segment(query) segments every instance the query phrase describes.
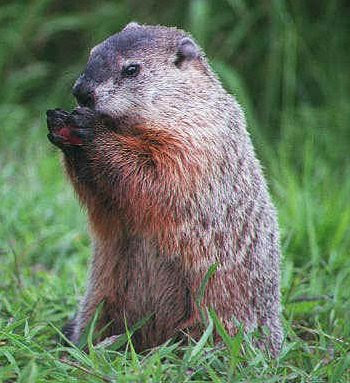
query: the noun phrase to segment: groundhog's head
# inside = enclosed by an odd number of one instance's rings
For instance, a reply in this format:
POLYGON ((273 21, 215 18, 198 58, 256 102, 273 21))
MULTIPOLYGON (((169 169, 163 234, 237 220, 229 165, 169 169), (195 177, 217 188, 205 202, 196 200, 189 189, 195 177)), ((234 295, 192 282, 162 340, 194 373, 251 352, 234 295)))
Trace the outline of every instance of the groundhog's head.
POLYGON ((80 105, 89 107, 116 117, 130 115, 148 118, 153 117, 158 113, 165 114, 169 116, 184 112, 195 104, 197 98, 202 105, 208 97, 208 92, 204 89, 214 84, 216 80, 209 70, 204 55, 193 39, 184 32, 175 28, 170 28, 158 26, 142 26, 136 23, 130 23, 120 32, 110 37, 92 49, 86 68, 74 85, 73 93, 80 105))

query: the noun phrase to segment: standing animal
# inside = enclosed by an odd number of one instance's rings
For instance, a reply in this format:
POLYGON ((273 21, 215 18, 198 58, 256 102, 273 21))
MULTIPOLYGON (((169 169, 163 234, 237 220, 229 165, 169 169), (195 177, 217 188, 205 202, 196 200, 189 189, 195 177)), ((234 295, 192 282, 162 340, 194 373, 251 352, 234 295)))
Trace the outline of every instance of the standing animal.
POLYGON ((195 302, 199 287, 210 266, 216 263, 218 271, 209 279, 201 304, 214 309, 231 336, 237 332, 237 321, 243 324, 245 331, 266 327, 269 333, 263 336, 264 347, 274 355, 280 350, 282 338, 279 279, 280 258, 279 235, 275 209, 271 201, 261 169, 248 134, 242 110, 234 98, 225 91, 210 67, 203 52, 192 38, 182 30, 160 26, 149 26, 130 23, 120 32, 110 37, 92 49, 86 68, 76 82, 72 92, 80 105, 71 114, 58 109, 48 111, 49 139, 63 151, 65 168, 81 202, 87 209, 94 249, 87 289, 67 336, 76 343, 100 302, 104 301, 99 327, 109 323, 106 336, 125 332, 125 320, 130 326, 150 314, 150 319, 133 337, 135 347, 138 351, 158 345, 183 331, 198 339, 201 331, 199 310, 195 302))

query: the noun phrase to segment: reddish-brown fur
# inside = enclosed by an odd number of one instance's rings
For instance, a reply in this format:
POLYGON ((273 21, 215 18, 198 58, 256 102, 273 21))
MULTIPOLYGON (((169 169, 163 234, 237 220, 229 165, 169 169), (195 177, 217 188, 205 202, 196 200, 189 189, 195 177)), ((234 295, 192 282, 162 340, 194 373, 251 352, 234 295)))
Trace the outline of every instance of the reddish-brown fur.
MULTIPOLYGON (((114 167, 119 165, 118 188, 114 190, 109 183, 113 176, 106 174, 106 178, 101 178, 93 190, 80 180, 70 157, 65 157, 66 169, 81 200, 88 206, 89 220, 95 237, 104 242, 119 242, 120 252, 138 237, 147 238, 157 244, 159 256, 164 257, 175 252, 186 254, 185 263, 192 263, 190 242, 186 241, 169 242, 168 236, 172 236, 183 215, 176 206, 176 200, 163 200, 164 191, 179 188, 178 193, 192 193, 190 188, 196 189, 196 175, 201 173, 199 164, 192 164, 186 155, 186 150, 176 138, 165 132, 139 125, 135 125, 122 133, 109 132, 102 134, 91 157, 91 172, 99 174, 108 169, 107 164, 101 163, 99 149, 112 154, 108 159, 114 167), (110 147, 110 143, 118 144, 118 152, 110 147), (112 201, 106 206, 106 196, 112 201)), ((131 324, 142 318, 138 302, 134 309, 125 287, 126 277, 135 284, 135 292, 159 297, 155 309, 157 319, 152 320, 151 325, 146 325, 135 337, 135 347, 139 350, 159 344, 160 339, 165 340, 175 334, 177 330, 184 329, 199 321, 190 316, 196 311, 193 299, 186 296, 190 288, 196 291, 201 280, 188 282, 185 269, 180 260, 169 259, 150 262, 148 283, 141 278, 141 286, 136 283, 148 263, 141 259, 132 260, 123 258, 114 259, 102 252, 93 261, 92 268, 99 277, 98 288, 90 297, 84 310, 88 318, 100 301, 104 300, 107 307, 103 323, 113 318, 115 325, 110 328, 111 334, 124 332, 124 320, 131 324), (185 319, 188 323, 182 324, 185 319)), ((146 316, 154 313, 146 310, 142 314, 146 316)), ((197 334, 198 326, 193 326, 197 334)))

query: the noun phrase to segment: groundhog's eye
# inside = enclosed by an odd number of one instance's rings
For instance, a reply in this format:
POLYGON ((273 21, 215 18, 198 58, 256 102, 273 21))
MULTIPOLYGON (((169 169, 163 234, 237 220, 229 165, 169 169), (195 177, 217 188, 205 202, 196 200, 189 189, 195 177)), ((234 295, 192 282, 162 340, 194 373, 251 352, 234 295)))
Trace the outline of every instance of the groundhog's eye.
POLYGON ((138 64, 130 64, 126 66, 122 69, 122 75, 126 77, 133 77, 137 76, 140 71, 140 65, 138 64))

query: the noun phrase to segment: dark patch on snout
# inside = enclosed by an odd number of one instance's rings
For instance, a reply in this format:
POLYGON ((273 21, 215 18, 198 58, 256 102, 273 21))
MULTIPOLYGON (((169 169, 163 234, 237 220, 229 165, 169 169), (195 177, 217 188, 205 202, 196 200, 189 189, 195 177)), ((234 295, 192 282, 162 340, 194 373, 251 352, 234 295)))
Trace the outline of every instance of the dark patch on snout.
POLYGON ((95 92, 94 90, 95 84, 88 80, 84 74, 79 77, 74 86, 72 90, 72 92, 77 101, 80 106, 85 107, 94 108, 95 102, 95 92))
POLYGON ((118 65, 120 57, 127 58, 131 56, 137 57, 139 53, 144 57, 146 48, 154 48, 158 46, 157 41, 159 37, 155 31, 141 27, 135 28, 127 29, 108 38, 103 42, 94 48, 86 67, 82 75, 86 80, 97 84, 107 81, 109 78, 118 76, 119 73, 122 68, 118 65))
POLYGON ((92 55, 89 60, 83 74, 86 80, 95 82, 96 83, 101 83, 108 80, 111 76, 113 71, 113 58, 112 52, 104 51, 106 50, 102 49, 100 51, 93 54, 92 55))
POLYGON ((156 41, 160 38, 155 34, 153 30, 148 30, 139 26, 138 28, 127 29, 108 38, 103 44, 101 48, 107 51, 111 50, 118 53, 122 55, 127 55, 131 52, 135 52, 146 48, 157 47, 156 41))
POLYGON ((94 50, 89 59, 85 69, 80 78, 92 86, 106 81, 110 78, 117 75, 121 69, 118 65, 118 56, 126 57, 130 54, 150 46, 156 46, 154 33, 152 33, 140 27, 135 29, 127 30, 113 35, 97 46, 94 50))
POLYGON ((122 66, 121 64, 125 59, 145 57, 148 53, 169 43, 169 34, 168 29, 164 30, 160 27, 148 28, 138 26, 131 28, 127 28, 121 32, 113 35, 95 47, 83 72, 76 82, 72 91, 80 106, 85 106, 90 108, 94 108, 96 103, 96 89, 99 85, 111 79, 117 84, 121 76, 122 66))
POLYGON ((72 93, 75 98, 80 106, 91 108, 95 108, 96 98, 96 87, 100 84, 106 81, 113 76, 114 69, 113 69, 111 57, 102 50, 99 51, 99 52, 92 54, 90 58, 84 71, 76 81, 72 89, 72 93))

